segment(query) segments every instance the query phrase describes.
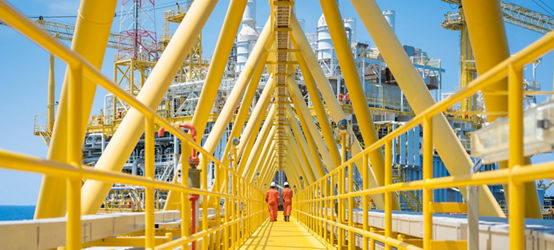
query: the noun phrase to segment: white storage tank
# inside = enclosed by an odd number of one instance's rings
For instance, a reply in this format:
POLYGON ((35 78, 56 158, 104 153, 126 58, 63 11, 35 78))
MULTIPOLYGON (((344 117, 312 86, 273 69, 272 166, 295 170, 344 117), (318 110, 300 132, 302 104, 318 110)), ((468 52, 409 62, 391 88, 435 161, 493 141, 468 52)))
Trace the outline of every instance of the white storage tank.
POLYGON ((236 72, 240 73, 244 67, 248 58, 249 54, 252 50, 259 36, 259 34, 256 28, 256 21, 255 14, 256 16, 255 7, 256 5, 255 0, 248 0, 242 21, 242 26, 237 38, 237 63, 236 72))
POLYGON ((327 24, 324 16, 323 13, 319 19, 317 29, 317 56, 318 60, 321 60, 334 58, 334 50, 331 38, 327 24))

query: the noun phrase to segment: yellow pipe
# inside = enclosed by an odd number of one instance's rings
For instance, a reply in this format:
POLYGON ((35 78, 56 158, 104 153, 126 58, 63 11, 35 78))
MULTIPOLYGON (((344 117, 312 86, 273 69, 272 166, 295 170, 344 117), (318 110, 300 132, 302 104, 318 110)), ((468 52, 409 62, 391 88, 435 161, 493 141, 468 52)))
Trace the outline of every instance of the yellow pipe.
POLYGON ((48 133, 52 133, 54 127, 55 111, 55 69, 54 71, 55 63, 55 58, 53 54, 50 54, 49 63, 49 73, 48 90, 47 117, 47 131, 48 133))
MULTIPOLYGON (((347 118, 336 98, 330 86, 331 86, 328 80, 325 76, 309 44, 305 35, 297 21, 296 17, 291 18, 292 37, 298 47, 297 48, 303 57, 308 67, 308 69, 312 75, 317 86, 320 91, 329 111, 331 117, 336 123, 339 121, 347 118)), ((359 154, 362 150, 360 143, 354 135, 351 127, 348 127, 348 132, 353 139, 352 150, 353 155, 359 154)), ((379 210, 384 208, 384 199, 382 194, 370 195, 379 210)), ((375 187, 379 186, 374 173, 372 169, 368 172, 369 186, 371 187, 375 187)), ((363 163, 359 161, 355 164, 360 167, 363 163)))
MULTIPOLYGON (((287 81, 287 86, 289 90, 289 94, 293 102, 300 121, 304 130, 308 143, 315 143, 314 148, 310 147, 311 150, 315 150, 314 153, 320 152, 322 158, 327 167, 333 165, 333 162, 330 156, 330 154, 317 128, 314 123, 313 118, 306 104, 299 88, 293 78, 288 76, 287 81)), ((317 173, 317 178, 324 176, 324 167, 319 165, 318 166, 319 160, 318 160, 315 167, 317 167, 315 173, 317 173)))
POLYGON ((315 177, 311 173, 307 175, 305 174, 303 170, 305 169, 309 169, 309 166, 304 158, 302 158, 301 152, 298 146, 295 141, 292 140, 292 133, 289 129, 285 129, 287 149, 287 152, 291 152, 292 154, 289 153, 290 158, 294 157, 295 161, 294 161, 298 167, 303 173, 304 176, 308 178, 309 183, 312 183, 316 181, 315 177))
MULTIPOLYGON (((271 75, 258 101, 253 110, 249 120, 240 138, 238 153, 240 161, 239 172, 243 174, 246 173, 245 168, 245 160, 249 158, 252 148, 258 140, 255 136, 261 125, 263 120, 263 116, 268 106, 276 84, 276 83, 271 75)), ((268 128, 272 125, 272 121, 274 114, 270 116, 270 112, 267 117, 261 131, 263 136, 266 132, 267 134, 268 128)), ((258 150, 258 148, 254 146, 254 150, 258 150)))
MULTIPOLYGON (((523 112, 523 71, 513 65, 509 67, 509 104, 508 108, 509 114, 509 167, 512 170, 521 167, 525 161, 523 156, 524 150, 524 144, 523 137, 524 133, 523 112)), ((526 206, 524 205, 526 198, 526 194, 523 188, 523 183, 510 177, 508 184, 509 190, 509 223, 510 229, 509 233, 510 243, 510 249, 525 249, 525 221, 524 221, 526 206)))
MULTIPOLYGON (((155 203, 154 191, 155 191, 153 186, 146 186, 145 189, 145 245, 146 249, 153 249, 155 246, 155 228, 154 201, 155 203)), ((145 177, 151 180, 155 179, 154 178, 155 170, 154 162, 155 158, 155 153, 154 122, 150 117, 146 117, 145 120, 145 150, 145 177)))
MULTIPOLYGON (((266 53, 266 49, 271 45, 273 34, 268 20, 247 61, 244 69, 241 73, 235 84, 224 105, 203 146, 205 150, 213 154, 214 153, 221 138, 234 114, 234 112, 239 103, 248 84, 253 74, 262 58, 266 53)), ((206 113, 206 110, 201 111, 206 113)))
MULTIPOLYGON (((216 0, 210 1, 194 1, 187 14, 177 29, 167 47, 155 66, 145 84, 136 98, 154 110, 161 101, 173 79, 196 40, 209 16, 218 1, 216 0)), ((120 171, 139 139, 144 127, 143 115, 134 108, 130 109, 114 134, 110 142, 96 164, 96 168, 108 171, 120 171)), ((87 181, 82 188, 83 199, 82 214, 92 214, 96 212, 105 196, 111 187, 110 183, 95 181, 87 181)))
MULTIPOLYGON (((258 64, 257 65, 255 70, 246 89, 241 103, 240 104, 238 113, 235 118, 231 132, 229 138, 238 138, 243 130, 247 117, 250 111, 250 107, 252 103, 254 97, 257 91, 260 78, 264 70, 268 52, 264 51, 258 64)), ((224 150, 222 161, 225 165, 228 160, 228 157, 225 157, 228 153, 231 147, 231 139, 229 139, 224 150)))
MULTIPOLYGON (((298 165, 300 166, 298 170, 303 174, 298 174, 309 178, 313 175, 308 175, 302 170, 307 169, 309 169, 309 163, 301 149, 296 140, 293 139, 294 135, 291 129, 289 128, 285 128, 285 132, 287 137, 288 146, 290 146, 291 150, 293 153, 294 159, 299 163, 298 165)), ((316 182, 316 178, 308 180, 311 182, 316 182)))
MULTIPOLYGON (((72 42, 72 49, 88 61, 98 69, 101 68, 108 39, 117 3, 115 0, 105 1, 83 0, 81 3, 72 42)), ((62 178, 48 176, 44 176, 41 187, 34 216, 35 219, 43 218, 60 217, 65 215, 66 181, 62 178)), ((68 116, 68 110, 67 106, 69 77, 69 67, 65 74, 59 106, 57 114, 57 122, 55 122, 49 146, 48 159, 54 160, 62 162, 66 161, 68 139, 66 135, 67 127, 66 121, 68 116)), ((96 84, 87 78, 83 78, 82 95, 81 93, 82 103, 81 110, 77 111, 81 114, 81 127, 84 128, 87 126, 96 88, 96 84)), ((83 128, 77 136, 79 137, 82 145, 84 139, 85 131, 83 128)))
POLYGON ((315 171, 314 166, 317 166, 320 160, 317 156, 317 153, 313 154, 317 151, 312 151, 309 146, 307 140, 308 139, 304 136, 308 134, 303 133, 292 110, 291 110, 290 106, 287 106, 286 111, 288 118, 290 126, 294 135, 294 137, 300 149, 300 151, 303 156, 307 161, 310 167, 304 170, 305 173, 311 175, 316 179, 322 177, 315 178, 315 171))
MULTIPOLYGON (((256 160, 259 158, 263 148, 262 146, 263 144, 265 148, 266 143, 270 141, 274 134, 275 133, 270 131, 273 127, 273 118, 275 117, 276 109, 274 104, 270 109, 268 113, 267 117, 262 128, 259 133, 254 144, 253 152, 247 158, 243 157, 241 160, 241 166, 238 168, 244 168, 240 174, 248 180, 250 179, 250 177, 256 170, 253 172, 251 171, 253 168, 252 164, 256 163, 256 160)), ((253 142, 255 140, 252 138, 253 142)))
MULTIPOLYGON (((325 111, 325 107, 322 102, 318 91, 311 74, 308 69, 307 65, 301 53, 296 53, 297 60, 303 76, 314 110, 315 110, 317 119, 321 128, 321 133, 322 133, 333 163, 333 165, 326 166, 331 169, 334 169, 335 167, 340 165, 340 156, 335 138, 329 123, 329 119, 325 111)), ((293 47, 298 47, 293 38, 292 41, 293 47)))
MULTIPOLYGON (((77 66, 71 65, 70 70, 67 100, 68 109, 67 122, 67 140, 68 151, 66 155, 66 161, 75 168, 81 169, 82 156, 81 147, 82 141, 79 136, 83 130, 81 126, 81 115, 79 111, 82 107, 82 85, 83 81, 81 64, 77 66)), ((68 178, 66 182, 68 192, 67 203, 67 218, 66 233, 67 249, 81 249, 81 230, 82 230, 80 214, 80 198, 81 200, 80 190, 82 177, 80 175, 79 178, 68 178)))
MULTIPOLYGON (((427 181, 433 178, 433 123, 432 119, 425 117, 423 124, 423 182, 427 181)), ((432 229, 433 225, 433 214, 431 208, 433 201, 433 189, 424 187, 423 191, 423 202, 422 206, 423 214, 423 225, 424 229, 423 234, 423 249, 431 249, 431 243, 433 239, 433 233, 432 229)))
POLYGON ((211 110, 217 94, 223 73, 224 73, 233 44, 234 39, 237 33, 247 1, 248 0, 231 0, 228 7, 225 18, 222 25, 218 39, 207 74, 195 111, 192 122, 195 127, 200 134, 204 132, 210 113, 205 111, 211 110))
MULTIPOLYGON (((373 126, 373 118, 370 113, 363 89, 352 54, 351 48, 347 38, 343 24, 343 20, 340 14, 337 1, 331 0, 320 0, 321 5, 330 33, 345 82, 348 89, 354 111, 359 125, 365 145, 369 145, 377 141, 378 137, 373 126)), ((382 185, 384 182, 384 163, 381 151, 373 151, 370 156, 373 169, 378 183, 382 185)))
POLYGON ((268 134, 267 139, 263 140, 260 140, 260 145, 263 141, 263 148, 259 149, 257 153, 252 156, 246 164, 254 171, 249 171, 245 173, 246 179, 248 180, 252 180, 255 173, 261 170, 259 169, 264 167, 269 155, 273 153, 275 144, 275 142, 273 139, 277 130, 276 126, 272 126, 268 134))
MULTIPOLYGON (((476 67, 479 74, 483 74, 510 56, 506 34, 501 10, 499 1, 487 1, 463 0, 463 9, 474 54, 476 67)), ((487 116, 488 122, 493 122, 499 117, 505 116, 496 114, 505 114, 508 110, 508 95, 495 95, 494 92, 503 91, 508 91, 507 79, 503 79, 494 84, 482 89, 484 101, 487 112, 492 112, 487 116)), ((542 218, 541 207, 539 201, 535 182, 524 183, 526 196, 525 209, 525 214, 527 218, 542 218)), ((508 168, 508 162, 498 162, 499 168, 508 168)), ((526 158, 526 162, 530 162, 530 158, 526 158)))
MULTIPOLYGON (((365 26, 394 75, 399 85, 415 113, 420 114, 435 103, 434 99, 403 49, 399 41, 383 16, 378 6, 374 0, 351 0, 353 5, 365 26)), ((442 115, 438 115, 433 119, 434 137, 442 139, 435 141, 435 146, 450 174, 454 176, 457 175, 470 174, 470 169, 473 164, 460 142, 452 130, 446 118, 442 115)), ((496 216, 503 217, 504 215, 500 207, 487 186, 482 185, 479 192, 480 214, 486 216, 496 216)), ((462 191, 465 197, 465 190, 462 191)))

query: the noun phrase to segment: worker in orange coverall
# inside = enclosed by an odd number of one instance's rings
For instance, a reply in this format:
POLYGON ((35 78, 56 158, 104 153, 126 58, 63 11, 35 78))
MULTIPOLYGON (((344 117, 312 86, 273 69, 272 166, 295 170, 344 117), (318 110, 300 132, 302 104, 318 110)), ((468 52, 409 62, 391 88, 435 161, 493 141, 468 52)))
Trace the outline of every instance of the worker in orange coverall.
POLYGON ((279 193, 276 189, 276 185, 273 181, 270 186, 270 188, 266 193, 265 201, 268 203, 269 212, 270 216, 270 220, 271 222, 276 221, 277 217, 279 201, 280 201, 279 193))
POLYGON ((291 209, 292 209, 292 201, 293 193, 289 186, 289 183, 287 182, 284 183, 285 188, 282 190, 283 204, 284 221, 289 221, 291 209))

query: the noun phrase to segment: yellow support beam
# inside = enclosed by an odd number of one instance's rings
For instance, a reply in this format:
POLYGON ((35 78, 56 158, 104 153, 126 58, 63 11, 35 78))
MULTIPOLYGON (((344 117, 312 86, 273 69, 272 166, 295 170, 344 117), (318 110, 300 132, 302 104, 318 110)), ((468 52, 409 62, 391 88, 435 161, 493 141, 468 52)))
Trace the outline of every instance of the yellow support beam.
MULTIPOLYGON (((338 150, 337 143, 332 131, 327 114, 325 107, 321 100, 320 95, 314 82, 312 75, 308 69, 308 67, 301 53, 296 53, 296 57, 298 58, 299 66, 301 70, 304 80, 307 89, 321 129, 322 134, 329 151, 333 164, 332 166, 328 164, 327 168, 332 170, 333 169, 341 164, 340 155, 338 150)), ((293 47, 298 47, 293 38, 292 41, 293 47)))
MULTIPOLYGON (((294 49, 298 49, 303 57, 307 65, 309 71, 312 75, 317 86, 329 110, 330 116, 336 123, 347 118, 345 114, 337 100, 337 98, 334 93, 328 80, 325 76, 317 60, 305 35, 300 26, 296 17, 291 18, 292 33, 292 37, 298 47, 294 49)), ((348 127, 348 133, 352 139, 352 154, 354 155, 359 154, 362 150, 360 143, 354 135, 351 127, 348 127)), ((382 194, 372 194, 371 197, 378 209, 384 209, 384 199, 382 194)), ((372 169, 368 173, 369 187, 375 187, 380 186, 377 181, 375 174, 372 169)), ((356 162, 356 166, 362 166, 362 160, 356 162)))
POLYGON ((210 64, 195 111, 192 122, 195 127, 200 134, 204 132, 210 113, 205 110, 211 110, 211 109, 215 100, 224 71, 228 61, 228 58, 232 49, 234 40, 240 25, 241 20, 246 6, 247 0, 231 0, 228 7, 226 14, 210 64))
MULTIPOLYGON (((203 27, 216 4, 218 0, 211 0, 209 1, 194 1, 182 22, 177 29, 164 52, 153 69, 149 77, 137 97, 137 99, 152 109, 155 109, 160 103, 185 58, 197 39, 203 27)), ((140 113, 136 108, 130 109, 114 134, 110 142, 96 164, 95 168, 107 171, 120 171, 130 155, 144 130, 144 115, 140 113)), ((82 189, 83 198, 82 201, 82 214, 95 214, 111 187, 111 183, 102 182, 93 180, 88 180, 84 185, 82 189)))
POLYGON ((303 171, 315 178, 316 166, 321 163, 319 157, 317 157, 317 151, 309 146, 308 138, 306 138, 307 134, 303 133, 299 126, 296 118, 290 106, 286 106, 286 114, 289 121, 289 125, 292 130, 293 134, 298 146, 299 146, 300 150, 304 157, 308 162, 309 168, 303 171))
MULTIPOLYGON (((349 92, 352 104, 360 129, 365 145, 369 145, 379 140, 373 124, 373 118, 369 111, 369 109, 362 86, 353 57, 350 45, 348 41, 340 12, 338 6, 338 2, 333 0, 320 0, 321 5, 329 30, 345 82, 345 84, 349 92)), ((383 185, 384 181, 384 161, 381 151, 376 150, 372 152, 370 157, 374 173, 378 184, 383 185)))
MULTIPOLYGON (((382 14, 378 6, 374 0, 351 0, 353 5, 384 59, 394 75, 399 85, 406 97, 410 105, 416 114, 420 114, 433 105, 435 102, 430 92, 411 62, 398 39, 382 14)), ((434 141, 435 146, 439 154, 450 174, 454 176, 457 175, 469 174, 473 164, 462 145, 454 133, 445 117, 441 114, 433 119, 434 137, 442 139, 434 141)), ((505 216, 492 194, 486 185, 482 185, 479 192, 480 212, 481 215, 503 217, 505 216)), ((462 189, 462 195, 466 193, 465 189, 462 189)))
POLYGON ((301 150, 297 144, 292 138, 292 132, 289 128, 285 128, 286 138, 286 142, 287 146, 289 149, 287 150, 289 158, 294 158, 295 165, 297 165, 297 169, 301 170, 303 174, 302 173, 303 176, 308 178, 309 183, 311 183, 315 182, 315 178, 310 174, 306 175, 303 170, 308 169, 309 169, 309 165, 308 165, 307 161, 302 154, 301 150))
MULTIPOLYGON (((287 86, 294 105, 296 112, 301 123, 308 142, 315 143, 316 152, 320 153, 322 159, 326 166, 331 166, 334 164, 330 156, 330 154, 326 145, 322 138, 321 134, 317 128, 315 124, 312 116, 306 104, 299 88, 296 83, 290 76, 287 80, 287 86)), ((321 166, 321 168, 316 165, 318 168, 313 172, 318 174, 318 178, 324 176, 324 169, 327 167, 321 166)))
MULTIPOLYGON (((104 1, 82 0, 80 6, 71 47, 76 52, 98 69, 101 68, 110 32, 117 3, 115 0, 104 1)), ((66 183, 65 179, 49 176, 44 176, 38 198, 34 218, 37 219, 44 218, 61 217, 65 215, 66 183)), ((68 139, 66 133, 67 129, 68 109, 68 91, 70 68, 68 67, 65 74, 56 120, 52 134, 47 158, 56 161, 65 162, 68 149, 68 139)), ((76 135, 82 144, 84 139, 86 126, 87 126, 96 90, 96 84, 87 78, 83 78, 81 99, 82 101, 81 109, 75 112, 81 113, 80 124, 82 130, 76 135)), ((53 112, 53 106, 50 112, 53 112)))
MULTIPOLYGON (((240 138, 238 149, 238 156, 240 160, 239 171, 244 177, 246 159, 249 158, 252 149, 257 150, 259 149, 255 144, 257 141, 256 133, 262 124, 263 117, 270 102, 276 83, 273 77, 271 75, 255 106, 240 138)), ((265 135, 267 132, 275 113, 269 113, 262 127, 262 133, 257 135, 265 135)))
MULTIPOLYGON (((483 74, 510 56, 501 8, 499 1, 487 1, 463 0, 462 2, 469 35, 474 53, 476 67, 479 74, 483 74)), ((506 114, 508 110, 508 95, 495 95, 496 92, 508 90, 507 80, 503 79, 492 85, 487 87, 482 90, 486 111, 493 113, 487 116, 488 122, 493 122, 498 118, 506 115, 496 115, 497 114, 506 114)), ((535 183, 530 182, 524 184, 526 198, 525 207, 525 216, 528 218, 542 218, 541 207, 538 196, 535 183)), ((498 165, 500 169, 508 168, 508 162, 499 162, 498 165)), ((527 165, 530 163, 530 159, 526 158, 527 165)), ((507 187, 503 190, 509 190, 507 187)))
MULTIPOLYGON (((254 155, 252 157, 247 163, 253 171, 249 171, 246 176, 246 180, 252 180, 256 172, 260 171, 261 173, 264 169, 265 165, 273 152, 274 147, 276 142, 273 139, 277 130, 276 126, 272 126, 267 137, 267 139, 263 140, 263 147, 254 155)), ((262 140, 259 141, 262 142, 262 140)))

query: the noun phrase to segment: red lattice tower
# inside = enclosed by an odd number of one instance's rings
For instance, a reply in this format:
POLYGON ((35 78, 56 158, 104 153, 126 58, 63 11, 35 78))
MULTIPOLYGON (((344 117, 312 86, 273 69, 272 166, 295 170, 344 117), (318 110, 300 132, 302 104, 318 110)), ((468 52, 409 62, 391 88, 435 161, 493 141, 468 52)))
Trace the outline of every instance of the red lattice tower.
POLYGON ((158 59, 156 27, 155 22, 155 0, 121 0, 120 19, 120 36, 118 42, 118 49, 117 60, 134 59, 145 61, 155 61, 158 59))

